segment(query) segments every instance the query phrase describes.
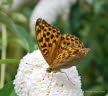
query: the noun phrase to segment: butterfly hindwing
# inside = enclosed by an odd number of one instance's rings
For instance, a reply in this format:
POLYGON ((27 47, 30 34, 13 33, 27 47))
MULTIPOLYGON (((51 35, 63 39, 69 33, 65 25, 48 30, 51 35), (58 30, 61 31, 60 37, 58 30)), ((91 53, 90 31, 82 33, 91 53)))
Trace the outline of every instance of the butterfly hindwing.
POLYGON ((71 66, 73 62, 74 64, 75 62, 73 61, 75 61, 79 58, 81 57, 79 55, 79 57, 75 54, 78 54, 76 53, 80 51, 79 50, 84 48, 84 47, 83 43, 79 40, 80 39, 76 37, 71 35, 66 34, 61 36, 63 37, 62 38, 60 46, 61 45, 60 47, 58 56, 56 57, 51 67, 54 68, 56 68, 62 66, 62 67, 70 60, 70 56, 71 58, 72 62, 71 60, 71 66))
POLYGON ((62 36, 61 45, 60 49, 61 51, 67 48, 69 47, 67 46, 71 46, 69 45, 76 47, 78 49, 83 48, 84 47, 83 43, 79 40, 80 39, 72 35, 65 34, 63 35, 62 36))

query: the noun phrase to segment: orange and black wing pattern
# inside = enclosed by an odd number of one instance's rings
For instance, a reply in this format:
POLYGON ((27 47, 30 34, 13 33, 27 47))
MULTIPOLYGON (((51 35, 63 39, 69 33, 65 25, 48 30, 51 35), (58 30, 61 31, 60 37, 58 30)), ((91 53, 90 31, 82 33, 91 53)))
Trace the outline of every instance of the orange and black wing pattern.
POLYGON ((86 56, 86 55, 89 51, 90 49, 89 48, 85 48, 83 43, 79 40, 80 39, 72 35, 64 34, 65 35, 60 34, 60 31, 56 28, 47 23, 46 21, 42 19, 38 19, 36 23, 35 30, 36 28, 36 36, 38 44, 42 54, 43 54, 43 56, 52 69, 59 68, 65 68, 73 66, 73 64, 78 62, 80 61, 82 57, 86 56))
POLYGON ((54 60, 58 54, 59 44, 61 39, 61 35, 59 30, 56 28, 55 28, 46 22, 46 21, 39 18, 36 23, 35 29, 36 31, 36 36, 38 44, 40 48, 41 52, 43 55, 43 56, 49 65, 51 65, 54 60))

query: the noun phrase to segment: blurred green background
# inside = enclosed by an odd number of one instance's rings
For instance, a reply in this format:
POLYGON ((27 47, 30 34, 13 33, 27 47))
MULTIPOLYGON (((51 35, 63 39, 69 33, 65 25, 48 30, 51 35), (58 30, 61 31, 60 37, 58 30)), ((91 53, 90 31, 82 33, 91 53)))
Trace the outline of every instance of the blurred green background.
MULTIPOLYGON (((77 68, 81 77, 82 84, 82 88, 85 92, 85 96, 108 96, 108 0, 94 0, 91 5, 85 1, 87 0, 83 0, 81 3, 80 0, 79 0, 73 5, 72 4, 70 11, 68 15, 68 19, 64 20, 59 15, 57 18, 54 23, 54 27, 55 26, 60 29, 62 34, 68 33, 76 36, 80 38, 80 40, 84 42, 85 46, 91 49, 91 50, 87 56, 85 57, 81 63, 77 65, 77 68)), ((13 2, 13 0, 1 0, 0 3, 2 2, 2 4, 0 4, 0 54, 1 58, 0 63, 0 73, 1 78, 0 82, 3 83, 4 81, 4 85, 0 83, 1 88, 3 86, 5 87, 0 90, 0 96, 13 96, 17 96, 16 95, 13 89, 14 85, 12 85, 12 81, 13 81, 17 72, 18 65, 19 61, 27 52, 31 52, 34 50, 38 49, 35 37, 30 31, 29 24, 29 20, 32 13, 34 7, 38 4, 39 0, 35 1, 27 2, 22 6, 16 10, 12 11, 11 10, 13 2), (5 65, 1 64, 5 62, 5 65), (6 91, 8 95, 5 94, 6 91)))

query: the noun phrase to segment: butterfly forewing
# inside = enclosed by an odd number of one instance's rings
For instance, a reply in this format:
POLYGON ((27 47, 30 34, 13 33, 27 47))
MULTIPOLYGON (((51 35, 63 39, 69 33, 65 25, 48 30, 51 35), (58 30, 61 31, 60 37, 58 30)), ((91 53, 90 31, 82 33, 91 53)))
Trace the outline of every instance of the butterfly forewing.
POLYGON ((44 20, 40 19, 38 19, 36 23, 36 36, 38 43, 38 44, 45 59, 50 66, 58 54, 58 51, 60 50, 58 50, 60 46, 59 47, 60 40, 61 42, 61 38, 60 31, 59 30, 53 27, 44 20))

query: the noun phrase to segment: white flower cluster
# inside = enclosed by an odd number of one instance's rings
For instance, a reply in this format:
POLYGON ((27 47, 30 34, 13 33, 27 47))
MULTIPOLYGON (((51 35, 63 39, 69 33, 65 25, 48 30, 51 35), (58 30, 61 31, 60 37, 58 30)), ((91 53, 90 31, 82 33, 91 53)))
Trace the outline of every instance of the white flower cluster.
POLYGON ((62 72, 65 72, 66 74, 60 72, 54 73, 50 73, 46 72, 46 69, 49 67, 47 63, 44 59, 40 51, 38 50, 31 53, 29 53, 21 59, 17 73, 17 74, 14 81, 15 86, 15 90, 18 96, 83 96, 83 92, 81 88, 80 76, 78 76, 78 73, 76 67, 74 66, 68 69, 62 69, 62 72), (68 76, 68 78, 66 77, 68 76), (66 75, 67 73, 67 76, 66 75))

